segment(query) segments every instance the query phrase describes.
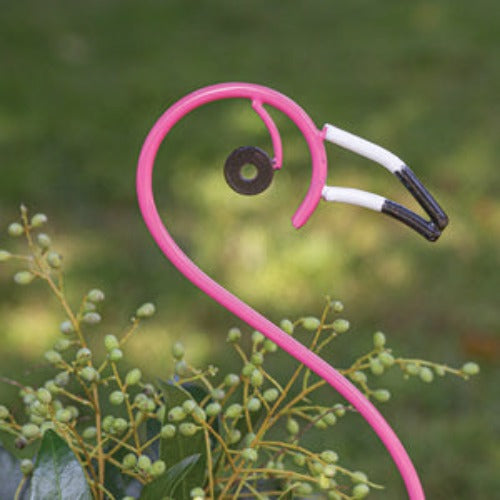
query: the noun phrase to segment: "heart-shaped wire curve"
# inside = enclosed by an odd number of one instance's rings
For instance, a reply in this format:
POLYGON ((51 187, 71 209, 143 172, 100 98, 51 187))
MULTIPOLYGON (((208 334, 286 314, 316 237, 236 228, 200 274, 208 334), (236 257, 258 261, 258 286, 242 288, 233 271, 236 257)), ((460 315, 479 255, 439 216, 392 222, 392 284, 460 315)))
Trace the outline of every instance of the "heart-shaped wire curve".
POLYGON ((146 224, 155 241, 166 256, 185 277, 211 297, 256 330, 260 332, 327 382, 357 409, 379 437, 392 457, 405 484, 410 500, 424 500, 425 496, 418 475, 410 458, 396 434, 373 404, 348 380, 320 357, 212 279, 191 261, 176 243, 165 227, 159 215, 154 199, 152 184, 153 167, 157 152, 166 135, 181 118, 197 107, 216 100, 235 98, 250 99, 253 107, 263 120, 271 135, 275 156, 275 168, 281 168, 281 142, 276 126, 262 106, 267 104, 281 111, 295 123, 306 139, 311 154, 312 166, 311 181, 307 194, 292 219, 293 225, 298 228, 305 223, 318 204, 326 179, 326 155, 323 143, 324 137, 304 110, 288 97, 267 87, 246 83, 224 83, 202 88, 187 95, 167 109, 154 125, 146 138, 139 156, 136 183, 139 206, 146 224))

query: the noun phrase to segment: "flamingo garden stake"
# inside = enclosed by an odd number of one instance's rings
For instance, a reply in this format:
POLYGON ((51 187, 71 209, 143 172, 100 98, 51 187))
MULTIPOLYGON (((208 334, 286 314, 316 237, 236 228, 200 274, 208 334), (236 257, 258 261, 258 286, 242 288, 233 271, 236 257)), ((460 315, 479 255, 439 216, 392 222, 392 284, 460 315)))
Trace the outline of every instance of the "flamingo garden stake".
POLYGON ((311 156, 312 168, 311 181, 306 195, 292 218, 293 227, 299 228, 305 224, 314 211, 321 198, 362 206, 391 216, 412 228, 431 241, 435 241, 449 222, 446 214, 409 168, 398 157, 381 147, 327 123, 320 131, 303 109, 285 95, 263 86, 245 83, 223 83, 199 89, 189 94, 174 104, 160 117, 146 138, 138 160, 137 189, 139 205, 146 224, 158 245, 180 272, 211 297, 275 343, 326 381, 353 405, 375 431, 391 455, 404 481, 410 500, 421 500, 425 498, 419 478, 412 462, 397 436, 376 408, 355 386, 321 358, 213 280, 196 266, 183 252, 170 235, 163 224, 155 204, 152 187, 153 166, 159 146, 172 127, 184 116, 197 107, 216 100, 238 98, 250 100, 252 107, 265 124, 271 136, 274 153, 274 160, 258 148, 250 146, 237 148, 227 158, 224 168, 225 180, 237 192, 247 195, 258 194, 270 185, 275 170, 280 169, 282 162, 282 146, 278 129, 263 105, 269 105, 281 111, 293 121, 305 137, 311 156), (326 186, 327 164, 324 143, 325 139, 377 162, 396 175, 429 216, 431 220, 426 220, 408 209, 381 196, 355 189, 326 186), (254 165, 257 172, 254 178, 249 179, 242 175, 242 168, 248 164, 254 165))

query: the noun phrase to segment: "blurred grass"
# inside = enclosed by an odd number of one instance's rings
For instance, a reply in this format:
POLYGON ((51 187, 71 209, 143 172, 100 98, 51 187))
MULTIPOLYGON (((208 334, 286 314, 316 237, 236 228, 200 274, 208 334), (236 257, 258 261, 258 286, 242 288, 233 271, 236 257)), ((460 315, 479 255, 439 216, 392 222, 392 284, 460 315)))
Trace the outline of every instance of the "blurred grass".
MULTIPOLYGON (((171 132, 157 159, 154 193, 167 225, 186 250, 208 273, 273 319, 320 311, 325 293, 344 299, 355 334, 337 348, 331 360, 341 366, 368 341, 373 330, 385 329, 400 352, 458 364, 477 353, 483 369, 480 379, 466 384, 445 379, 431 386, 390 378, 386 384, 398 396, 382 410, 401 435, 421 473, 429 499, 494 498, 499 488, 498 367, 498 244, 500 240, 499 178, 497 174, 500 72, 498 19, 493 1, 396 2, 281 2, 179 1, 3 2, 0 20, 0 226, 7 227, 21 201, 47 213, 54 222, 56 244, 67 256, 71 298, 93 286, 103 287, 109 296, 105 329, 122 322, 139 302, 152 298, 160 308, 159 320, 135 342, 131 360, 157 374, 166 368, 168 344, 180 337, 200 362, 216 360, 228 363, 222 337, 235 319, 195 289, 166 262, 145 229, 136 206, 134 186, 135 162, 144 136, 162 111, 187 92, 214 82, 240 80, 270 85, 297 100, 319 125, 330 122, 385 145, 408 162, 447 210, 452 224, 434 247, 391 221, 355 208, 321 204, 307 226, 296 232, 288 222, 309 184, 310 164, 304 141, 286 119, 274 113, 283 137, 285 164, 269 191, 258 197, 242 198, 228 189, 222 179, 222 166, 227 154, 239 145, 254 144, 270 150, 270 142, 263 127, 245 102, 213 104, 190 115, 171 132)), ((56 304, 47 303, 39 286, 20 291, 9 283, 10 270, 0 267, 0 326, 4 347, 0 353, 2 373, 11 377, 38 370, 37 354, 54 339, 60 317, 56 304)), ((369 470, 378 481, 387 479, 388 489, 378 498, 402 498, 401 485, 386 453, 366 425, 353 419, 333 441, 354 466, 369 470)), ((329 146, 329 183, 364 188, 411 204, 394 178, 361 159, 329 146)), ((282 355, 281 372, 285 379, 294 362, 282 355)))

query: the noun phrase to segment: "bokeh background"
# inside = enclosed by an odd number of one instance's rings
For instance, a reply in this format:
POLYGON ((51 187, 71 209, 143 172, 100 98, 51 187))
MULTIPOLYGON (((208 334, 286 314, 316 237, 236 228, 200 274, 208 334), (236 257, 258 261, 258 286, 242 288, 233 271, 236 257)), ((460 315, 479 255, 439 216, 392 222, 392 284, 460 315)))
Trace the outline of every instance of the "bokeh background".
MULTIPOLYGON (((495 499, 500 488, 498 361, 500 357, 498 281, 500 229, 498 158, 500 67, 500 33, 496 2, 485 0, 351 2, 297 1, 290 2, 207 0, 46 2, 2 2, 0 20, 0 227, 5 228, 16 216, 21 201, 50 216, 54 241, 64 255, 72 301, 91 287, 101 287, 108 295, 102 331, 118 331, 139 303, 151 299, 158 305, 159 316, 140 332, 129 351, 129 363, 141 366, 151 377, 168 373, 170 343, 182 339, 195 362, 235 366, 223 341, 227 328, 240 323, 181 277, 159 252, 145 228, 137 208, 134 189, 135 163, 144 137, 156 118, 170 105, 191 90, 217 82, 239 80, 269 85, 297 100, 319 127, 326 121, 381 143, 406 160, 447 210, 451 223, 440 241, 432 245, 388 218, 356 208, 321 203, 308 225, 296 232, 289 221, 308 187, 311 162, 303 139, 286 118, 274 112, 284 144, 284 166, 265 195, 243 198, 227 188, 221 168, 228 154, 237 146, 250 144, 272 151, 267 132, 246 101, 212 104, 191 114, 174 129, 160 151, 155 172, 155 194, 166 223, 188 254, 212 276, 274 320, 321 312, 325 294, 343 300, 354 332, 326 356, 338 366, 344 366, 370 344, 373 331, 384 330, 399 353, 459 365, 471 358, 482 364, 481 376, 469 382, 446 378, 429 385, 394 374, 382 380, 395 396, 382 409, 403 440, 419 469, 429 499, 495 499)), ((39 284, 21 289, 11 284, 12 265, 0 267, 0 375, 28 380, 42 370, 40 356, 56 336, 61 313, 39 284)), ((332 433, 330 446, 341 451, 346 463, 388 486, 373 498, 403 499, 402 483, 384 449, 364 422, 354 416, 332 433)), ((381 167, 329 145, 329 183, 367 189, 414 206, 400 184, 381 167)), ((278 356, 278 373, 285 379, 296 363, 286 356, 278 356)), ((9 386, 0 386, 2 400, 14 397, 9 386)), ((9 245, 3 229, 0 247, 9 245)), ((329 389, 323 398, 338 399, 329 389)))

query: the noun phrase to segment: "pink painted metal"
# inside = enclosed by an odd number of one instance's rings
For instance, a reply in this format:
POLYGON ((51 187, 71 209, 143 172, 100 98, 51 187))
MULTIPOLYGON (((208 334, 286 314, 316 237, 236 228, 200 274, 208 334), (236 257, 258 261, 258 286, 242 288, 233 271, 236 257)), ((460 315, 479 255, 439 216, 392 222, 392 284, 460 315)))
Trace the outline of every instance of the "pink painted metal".
POLYGON ((197 107, 216 100, 234 98, 250 99, 253 107, 263 120, 271 135, 275 156, 275 169, 281 166, 281 141, 278 130, 263 105, 267 104, 281 111, 295 123, 306 139, 311 154, 312 164, 311 182, 307 194, 292 218, 293 225, 298 228, 305 224, 318 204, 326 179, 327 167, 323 132, 318 130, 309 116, 293 101, 284 95, 266 87, 245 83, 224 83, 202 88, 189 94, 170 107, 159 119, 148 134, 139 156, 137 175, 137 192, 140 209, 147 226, 157 244, 178 270, 203 291, 252 327, 260 332, 327 382, 355 407, 374 430, 388 450, 400 472, 411 500, 423 500, 425 496, 418 476, 411 460, 399 439, 380 413, 366 397, 348 380, 321 358, 241 300, 217 283, 193 263, 176 243, 166 229, 160 217, 155 204, 152 186, 153 167, 158 148, 169 131, 182 117, 197 107))

